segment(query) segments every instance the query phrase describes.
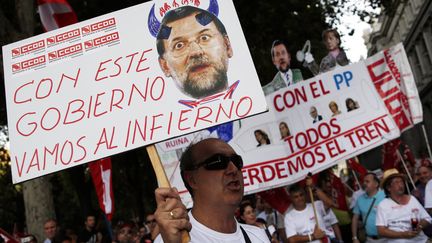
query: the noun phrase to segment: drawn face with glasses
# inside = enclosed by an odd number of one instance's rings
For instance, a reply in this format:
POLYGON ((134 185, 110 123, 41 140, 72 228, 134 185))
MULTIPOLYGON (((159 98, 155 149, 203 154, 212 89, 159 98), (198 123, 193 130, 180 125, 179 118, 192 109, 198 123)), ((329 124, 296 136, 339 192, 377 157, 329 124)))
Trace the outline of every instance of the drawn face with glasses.
POLYGON ((213 21, 204 25, 202 25, 197 19, 198 12, 193 14, 179 19, 167 24, 170 29, 169 37, 164 41, 165 53, 159 59, 160 66, 165 75, 173 78, 178 88, 184 93, 195 98, 202 98, 225 90, 228 86, 227 69, 228 71, 228 60, 233 54, 228 36, 222 35, 213 21))

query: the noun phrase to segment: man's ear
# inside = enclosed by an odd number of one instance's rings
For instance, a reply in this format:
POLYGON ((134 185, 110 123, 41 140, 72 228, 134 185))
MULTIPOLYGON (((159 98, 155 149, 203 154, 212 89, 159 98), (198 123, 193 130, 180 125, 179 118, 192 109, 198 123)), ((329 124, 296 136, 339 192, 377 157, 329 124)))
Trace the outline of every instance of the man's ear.
POLYGON ((158 60, 160 66, 166 77, 171 77, 171 73, 166 60, 162 57, 159 57, 158 60))
POLYGON ((227 54, 230 59, 233 55, 233 52, 232 47, 230 43, 229 37, 228 36, 224 36, 224 42, 227 49, 227 54))
POLYGON ((194 190, 197 188, 197 184, 193 174, 192 172, 185 172, 185 179, 191 188, 194 190))

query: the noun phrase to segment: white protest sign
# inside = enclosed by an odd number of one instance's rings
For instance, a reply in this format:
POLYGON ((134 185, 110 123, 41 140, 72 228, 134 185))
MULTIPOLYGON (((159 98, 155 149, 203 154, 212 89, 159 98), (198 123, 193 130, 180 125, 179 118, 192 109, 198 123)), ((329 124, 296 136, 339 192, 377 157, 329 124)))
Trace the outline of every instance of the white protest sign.
POLYGON ((172 179, 173 186, 178 188, 186 205, 191 206, 191 199, 181 180, 179 172, 179 156, 184 149, 186 140, 192 141, 191 136, 201 137, 207 134, 225 137, 234 150, 244 158, 243 176, 246 195, 294 183, 304 178, 309 172, 316 173, 333 165, 338 161, 350 158, 384 143, 399 136, 401 132, 421 121, 421 105, 410 68, 402 45, 397 45, 366 60, 349 66, 342 67, 269 94, 266 98, 269 105, 269 112, 228 124, 222 125, 222 129, 211 129, 192 134, 186 139, 182 137, 156 144, 167 169, 168 177, 172 179), (163 149, 171 144, 182 144, 184 148, 167 152, 163 149))
POLYGON ((3 47, 3 54, 8 116, 13 182, 16 183, 149 144, 262 112, 268 108, 232 1, 203 0, 199 1, 167 1, 149 2, 95 18, 11 44, 3 47), (176 19, 160 24, 172 9, 176 19), (161 42, 161 57, 159 57, 156 39, 157 34, 161 42), (202 12, 190 7, 197 7, 208 11, 202 12))

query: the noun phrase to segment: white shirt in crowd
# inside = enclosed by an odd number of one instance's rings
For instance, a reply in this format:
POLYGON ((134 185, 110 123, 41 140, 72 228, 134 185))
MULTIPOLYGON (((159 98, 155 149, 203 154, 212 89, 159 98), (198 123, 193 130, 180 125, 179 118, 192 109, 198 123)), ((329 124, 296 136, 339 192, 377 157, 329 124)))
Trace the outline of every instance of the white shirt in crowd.
POLYGON ((284 227, 284 216, 277 211, 273 209, 274 210, 270 213, 266 213, 265 210, 258 214, 257 218, 261 218, 266 221, 267 225, 273 225, 278 229, 283 229, 284 227))
MULTIPOLYGON (((424 208, 418 201, 415 197, 411 196, 408 204, 404 205, 400 205, 390 198, 386 198, 378 205, 376 221, 376 226, 384 226, 391 230, 398 232, 403 232, 412 230, 411 221, 411 216, 413 212, 418 211, 418 216, 419 220, 424 219, 431 223, 431 218, 424 208)), ((421 231, 416 237, 409 239, 388 239, 388 242, 401 243, 423 243, 428 240, 427 236, 421 231)))
POLYGON ((427 209, 432 208, 432 180, 429 180, 426 186, 425 191, 425 208, 427 209))
MULTIPOLYGON (((293 208, 285 215, 285 228, 286 234, 288 238, 297 235, 307 236, 313 233, 316 223, 313 208, 311 204, 307 203, 306 207, 303 211, 299 211, 293 208)), ((323 212, 325 212, 324 206, 321 201, 315 201, 315 206, 317 211, 318 223, 321 229, 321 230, 325 231, 326 235, 332 234, 325 228, 324 220, 323 216, 324 218, 323 212)), ((319 240, 316 240, 312 243, 319 243, 319 240)))
POLYGON ((325 228, 327 232, 327 236, 328 236, 333 239, 334 238, 336 238, 332 225, 339 223, 338 222, 338 221, 333 211, 334 210, 328 209, 327 211, 323 211, 322 214, 324 215, 323 220, 324 218, 324 222, 325 228))
MULTIPOLYGON (((190 232, 189 232, 192 243, 204 243, 202 242, 211 243, 246 243, 245 239, 241 230, 240 226, 244 229, 252 243, 270 243, 269 239, 266 234, 264 230, 260 228, 255 226, 237 223, 237 227, 236 232, 227 234, 215 231, 200 223, 194 218, 191 212, 188 213, 189 217, 192 228, 190 232)), ((153 242, 158 243, 164 242, 163 241, 160 234, 153 242)))

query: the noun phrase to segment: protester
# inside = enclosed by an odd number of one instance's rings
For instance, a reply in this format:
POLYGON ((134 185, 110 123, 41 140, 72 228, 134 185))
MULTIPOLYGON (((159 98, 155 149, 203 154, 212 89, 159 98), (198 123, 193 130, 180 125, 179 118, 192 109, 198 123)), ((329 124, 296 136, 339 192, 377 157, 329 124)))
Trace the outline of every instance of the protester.
POLYGON ((376 210, 377 206, 385 197, 384 191, 380 190, 380 182, 378 178, 374 173, 370 172, 364 176, 363 183, 363 187, 364 193, 358 197, 357 201, 353 210, 352 225, 352 242, 356 243, 360 242, 358 235, 358 228, 361 227, 365 229, 366 237, 367 237, 366 242, 369 243, 376 243, 385 242, 385 240, 379 237, 376 225, 376 210), (360 216, 363 219, 360 226, 360 216))
POLYGON ((193 206, 189 214, 181 201, 178 192, 175 188, 158 188, 155 193, 157 205, 155 216, 161 232, 155 242, 180 242, 183 230, 190 231, 190 237, 193 242, 269 242, 268 238, 264 231, 257 227, 238 223, 235 217, 235 212, 242 199, 244 190, 242 173, 243 161, 228 144, 218 139, 210 138, 201 141, 188 147, 180 159, 180 170, 183 181, 193 199, 193 206))
POLYGON ((331 234, 324 229, 324 214, 325 210, 322 201, 311 202, 315 203, 316 213, 316 218, 313 207, 310 203, 306 203, 305 190, 296 183, 289 188, 289 193, 293 208, 285 215, 285 225, 286 235, 290 243, 291 242, 311 242, 318 243, 322 240, 329 240, 327 234, 331 234), (315 224, 317 220, 318 224, 315 224))
POLYGON ((287 46, 284 42, 279 40, 275 40, 272 44, 271 50, 271 54, 273 63, 278 71, 271 82, 264 86, 263 87, 264 94, 268 95, 282 88, 284 88, 303 80, 302 74, 299 69, 290 69, 291 61, 291 56, 288 50, 287 46))
POLYGON ((145 223, 146 227, 148 227, 150 234, 150 238, 152 241, 156 238, 159 233, 159 228, 156 222, 156 220, 154 214, 150 214, 146 216, 146 219, 145 223))
POLYGON ((54 219, 49 219, 45 221, 44 226, 44 233, 46 238, 44 241, 44 243, 52 243, 54 239, 57 232, 57 221, 54 219))
POLYGON ((251 203, 246 201, 241 203, 239 209, 239 213, 240 217, 239 222, 242 223, 259 227, 265 230, 266 233, 272 243, 277 243, 278 241, 276 231, 274 227, 269 229, 265 220, 262 219, 262 221, 258 222, 255 214, 255 210, 252 204, 251 203))
POLYGON ((257 215, 257 218, 261 218, 266 222, 266 226, 268 227, 272 226, 277 230, 276 235, 277 233, 277 239, 278 239, 284 242, 287 242, 287 237, 286 237, 284 221, 284 216, 276 210, 272 208, 270 204, 264 201, 263 203, 264 209, 261 213, 257 215))
POLYGON ((422 205, 425 205, 425 191, 427 183, 432 179, 432 166, 430 165, 420 165, 420 166, 417 170, 418 178, 418 182, 416 186, 416 188, 412 193, 418 200, 422 205))
POLYGON ((426 242, 427 238, 421 230, 431 223, 431 218, 421 204, 413 196, 406 194, 406 189, 405 184, 406 180, 404 174, 400 174, 397 169, 393 169, 385 170, 381 186, 384 190, 387 197, 378 205, 376 222, 378 233, 381 237, 385 237, 387 241, 392 242, 408 243, 412 242, 421 243, 426 242))
POLYGON ((80 233, 78 236, 78 240, 76 240, 80 243, 100 243, 102 239, 102 235, 101 233, 96 231, 95 229, 96 223, 96 217, 92 214, 88 214, 85 218, 84 224, 84 228, 80 233))
POLYGON ((115 231, 116 233, 116 242, 119 243, 134 243, 134 237, 136 233, 135 231, 134 233, 134 225, 131 223, 122 223, 117 226, 115 231))

